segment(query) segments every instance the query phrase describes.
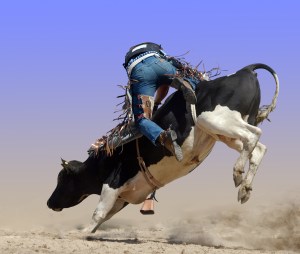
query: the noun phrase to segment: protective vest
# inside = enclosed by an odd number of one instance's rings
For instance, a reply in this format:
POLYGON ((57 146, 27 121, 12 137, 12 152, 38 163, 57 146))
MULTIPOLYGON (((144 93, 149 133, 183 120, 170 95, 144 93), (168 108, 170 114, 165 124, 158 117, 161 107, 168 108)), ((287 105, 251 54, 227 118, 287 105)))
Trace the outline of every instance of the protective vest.
POLYGON ((149 42, 145 42, 134 46, 129 49, 125 56, 125 63, 122 65, 126 68, 130 60, 135 57, 142 53, 149 51, 153 51, 157 52, 162 55, 164 55, 163 51, 162 53, 162 49, 161 45, 149 42))

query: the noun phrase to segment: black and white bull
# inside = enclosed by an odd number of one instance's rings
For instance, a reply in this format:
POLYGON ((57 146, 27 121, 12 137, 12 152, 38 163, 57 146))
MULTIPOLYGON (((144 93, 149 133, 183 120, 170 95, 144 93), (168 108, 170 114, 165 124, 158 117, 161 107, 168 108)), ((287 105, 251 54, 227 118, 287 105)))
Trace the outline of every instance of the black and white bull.
POLYGON ((193 119, 190 106, 184 100, 181 92, 175 92, 155 114, 153 120, 166 130, 171 125, 176 132, 178 137, 177 141, 183 152, 184 158, 180 163, 163 147, 156 147, 144 137, 139 139, 139 151, 150 173, 150 177, 145 177, 141 170, 137 157, 137 149, 135 140, 119 148, 110 156, 101 151, 97 156, 90 155, 85 162, 73 161, 62 161, 63 168, 58 175, 57 186, 47 203, 48 207, 56 211, 77 205, 88 196, 92 194, 100 194, 100 200, 93 215, 93 222, 90 228, 96 230, 99 225, 110 218, 128 204, 138 204, 144 201, 147 197, 156 188, 153 180, 163 186, 187 174, 200 165, 211 151, 216 141, 221 141, 230 147, 238 151, 240 155, 233 169, 233 178, 236 187, 240 186, 237 199, 243 203, 249 199, 253 180, 259 165, 266 151, 266 146, 259 142, 261 134, 261 129, 256 127, 258 123, 262 122, 275 107, 279 89, 279 83, 276 73, 269 66, 262 64, 252 64, 229 76, 221 77, 211 81, 202 81, 196 89, 197 100, 196 109, 197 118, 193 119), (257 69, 264 69, 270 72, 276 81, 276 90, 271 104, 261 109, 259 108, 261 95, 257 74, 253 71, 257 69), (249 168, 245 176, 243 176, 245 165, 249 159, 249 168))

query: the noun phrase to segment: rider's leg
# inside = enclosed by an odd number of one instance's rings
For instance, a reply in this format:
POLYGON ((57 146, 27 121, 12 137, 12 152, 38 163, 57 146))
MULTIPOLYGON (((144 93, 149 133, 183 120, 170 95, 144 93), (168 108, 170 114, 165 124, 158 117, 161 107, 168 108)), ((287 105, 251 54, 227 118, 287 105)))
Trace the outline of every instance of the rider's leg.
POLYGON ((164 146, 175 156, 178 161, 181 161, 183 158, 182 152, 180 146, 176 143, 177 137, 176 132, 173 130, 167 129, 169 130, 164 130, 150 119, 152 115, 153 101, 153 97, 148 96, 144 95, 139 95, 137 96, 133 95, 133 112, 135 117, 135 121, 137 126, 143 135, 144 135, 155 145, 160 145, 164 146), (138 104, 135 103, 136 100, 138 104))
POLYGON ((182 152, 180 146, 176 142, 176 133, 170 129, 165 131, 159 126, 151 120, 154 103, 153 98, 155 92, 159 86, 158 81, 159 77, 164 74, 166 70, 159 67, 160 59, 153 57, 151 57, 146 59, 142 62, 137 65, 133 70, 131 74, 131 80, 133 80, 131 87, 132 101, 132 105, 133 113, 135 118, 135 122, 140 131, 144 135, 155 145, 160 144, 165 146, 172 154, 176 156, 177 160, 182 160, 182 152), (160 71, 163 70, 164 72, 160 71))

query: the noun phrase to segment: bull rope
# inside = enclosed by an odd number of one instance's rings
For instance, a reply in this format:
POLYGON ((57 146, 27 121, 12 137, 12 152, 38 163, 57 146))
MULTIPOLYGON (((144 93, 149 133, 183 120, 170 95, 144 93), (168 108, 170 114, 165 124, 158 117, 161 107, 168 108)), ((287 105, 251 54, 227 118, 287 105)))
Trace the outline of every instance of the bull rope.
POLYGON ((136 143, 137 157, 138 162, 142 173, 145 179, 150 186, 152 186, 153 190, 154 191, 164 186, 162 183, 161 183, 156 179, 154 177, 149 170, 140 154, 139 144, 138 139, 136 139, 136 143))

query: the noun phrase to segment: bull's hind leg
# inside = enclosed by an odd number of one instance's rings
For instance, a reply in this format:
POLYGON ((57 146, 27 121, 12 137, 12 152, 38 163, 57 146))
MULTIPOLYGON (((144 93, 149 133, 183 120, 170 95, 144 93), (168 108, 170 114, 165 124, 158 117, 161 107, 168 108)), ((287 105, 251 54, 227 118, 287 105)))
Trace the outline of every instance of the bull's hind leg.
MULTIPOLYGON (((242 180, 240 188, 238 194, 238 201, 241 201, 242 204, 248 201, 250 197, 250 191, 252 191, 252 183, 255 175, 262 160, 262 159, 265 154, 267 150, 266 146, 259 142, 258 141, 255 147, 250 156, 249 163, 249 168, 247 173, 244 179, 242 180)), ((223 142, 231 148, 234 149, 240 153, 242 152, 243 148, 243 143, 239 140, 223 137, 225 136, 221 136, 220 135, 219 140, 223 142)))
POLYGON ((236 187, 237 187, 242 183, 243 179, 242 175, 244 172, 244 168, 247 161, 249 159, 252 152, 256 146, 261 134, 261 130, 257 127, 251 125, 245 122, 244 127, 246 128, 242 130, 241 131, 241 135, 242 134, 240 138, 243 144, 243 150, 242 150, 238 159, 234 166, 233 175, 234 182, 236 187))
POLYGON ((242 182, 238 193, 238 201, 241 201, 242 204, 248 201, 250 197, 250 192, 252 189, 252 184, 254 177, 263 158, 267 150, 266 146, 259 142, 257 142, 256 146, 252 152, 250 156, 249 165, 249 169, 246 175, 246 176, 242 182))
POLYGON ((208 133, 212 135, 216 140, 220 140, 218 136, 223 136, 226 138, 240 140, 242 143, 242 149, 239 157, 237 161, 234 166, 233 177, 236 187, 242 183, 244 170, 245 165, 257 143, 261 134, 261 130, 258 128, 249 124, 243 120, 240 113, 236 111, 233 111, 226 107, 218 105, 213 111, 209 112, 204 112, 198 117, 197 122, 197 126, 208 133))

